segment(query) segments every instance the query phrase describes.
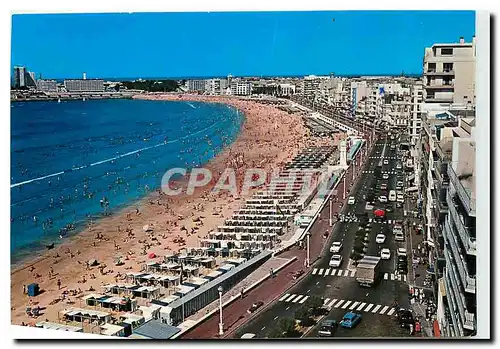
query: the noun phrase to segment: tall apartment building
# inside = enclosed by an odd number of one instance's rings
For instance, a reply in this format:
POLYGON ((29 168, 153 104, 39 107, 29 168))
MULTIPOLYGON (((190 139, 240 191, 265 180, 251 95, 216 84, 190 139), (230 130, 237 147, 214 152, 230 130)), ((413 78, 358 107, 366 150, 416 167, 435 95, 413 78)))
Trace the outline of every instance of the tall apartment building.
POLYGON ((211 95, 221 95, 225 94, 227 87, 227 80, 225 79, 209 79, 205 80, 205 87, 204 91, 211 95))
POLYGON ((416 144, 421 132, 422 124, 422 114, 421 105, 423 101, 423 88, 421 80, 417 80, 411 87, 411 113, 410 118, 408 122, 408 132, 410 136, 410 140, 412 145, 416 144))
POLYGON ((26 70, 26 67, 22 66, 15 66, 14 69, 14 88, 33 87, 37 86, 36 85, 35 78, 35 74, 26 70))
POLYGON ((37 90, 47 92, 57 92, 57 84, 56 80, 52 80, 40 79, 36 81, 37 85, 37 90))
POLYGON ((429 48, 425 48, 423 73, 424 77, 424 103, 456 104, 465 105, 470 104, 475 105, 475 71, 476 49, 476 40, 474 36, 471 43, 465 43, 463 36, 458 43, 444 44, 435 44, 429 48))
POLYGON ((461 110, 451 110, 431 116, 424 114, 422 140, 422 158, 423 214, 426 227, 427 240, 433 247, 430 251, 429 259, 436 277, 437 299, 437 319, 442 336, 451 337, 473 335, 476 330, 476 253, 475 208, 476 197, 475 182, 475 120, 473 111, 463 109, 461 110))
POLYGON ((187 83, 187 87, 189 92, 204 92, 206 87, 206 81, 204 80, 197 79, 195 80, 188 80, 187 83))

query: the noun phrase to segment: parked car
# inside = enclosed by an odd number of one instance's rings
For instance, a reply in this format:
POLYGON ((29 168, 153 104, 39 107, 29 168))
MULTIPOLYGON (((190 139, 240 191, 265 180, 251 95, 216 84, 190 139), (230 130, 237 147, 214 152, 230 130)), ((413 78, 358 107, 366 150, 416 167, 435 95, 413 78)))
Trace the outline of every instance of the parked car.
POLYGON ((383 162, 384 165, 388 165, 389 163, 387 159, 386 158, 383 162))
POLYGON ((395 235, 394 239, 396 240, 394 241, 404 241, 404 234, 401 232, 397 232, 395 235))
POLYGON ((398 208, 402 208, 403 207, 403 203, 399 202, 396 202, 396 207, 398 208))
POLYGON ((337 253, 341 251, 343 246, 341 242, 335 241, 337 242, 333 242, 330 248, 330 252, 335 253, 337 253))
POLYGON ((356 326, 360 322, 362 317, 361 314, 356 313, 352 312, 347 312, 344 316, 340 323, 341 326, 345 328, 352 328, 356 326))
POLYGON ((246 333, 242 335, 241 338, 242 339, 250 339, 255 337, 256 335, 253 333, 246 333))
POLYGON ((398 248, 397 250, 397 254, 398 258, 400 256, 407 256, 407 250, 404 248, 398 248))
POLYGON ((385 260, 389 260, 391 258, 391 254, 390 249, 386 248, 383 248, 380 253, 380 255, 381 259, 385 260))
POLYGON ((388 179, 389 177, 390 176, 386 173, 384 174, 383 174, 382 178, 384 179, 388 179))
POLYGON ((387 183, 383 183, 380 185, 380 189, 383 190, 387 190, 388 186, 387 187, 387 183))
POLYGON ((382 195, 380 196, 379 197, 379 202, 383 203, 387 203, 387 197, 383 195, 382 195))
POLYGON ((397 169, 402 169, 402 166, 399 162, 396 166, 397 169))
POLYGON ((323 337, 329 337, 333 335, 338 326, 338 322, 335 320, 326 320, 322 322, 318 331, 318 336, 323 337))
POLYGON ((264 304, 264 302, 262 301, 258 301, 254 303, 253 303, 251 307, 250 308, 247 312, 249 313, 253 313, 254 312, 264 304))
POLYGON ((383 244, 385 242, 386 238, 387 237, 383 234, 377 234, 376 239, 375 238, 377 244, 383 244))
POLYGON ((354 205, 355 203, 355 197, 351 196, 348 198, 348 205, 354 205))
POLYGON ((366 210, 371 210, 369 211, 373 210, 374 206, 374 205, 369 202, 366 202, 365 209, 366 210))
POLYGON ((331 257, 329 264, 330 267, 338 268, 342 264, 342 260, 343 260, 341 255, 337 254, 331 257))
POLYGON ((390 204, 386 206, 385 211, 389 213, 393 212, 394 210, 391 204, 390 204))

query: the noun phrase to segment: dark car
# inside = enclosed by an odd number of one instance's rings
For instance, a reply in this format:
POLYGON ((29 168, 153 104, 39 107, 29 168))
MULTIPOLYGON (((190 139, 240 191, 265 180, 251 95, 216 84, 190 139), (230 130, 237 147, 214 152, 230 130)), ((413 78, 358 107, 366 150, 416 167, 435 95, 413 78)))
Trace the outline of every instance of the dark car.
POLYGON ((397 318, 399 323, 401 327, 405 327, 407 328, 411 325, 415 325, 415 320, 413 314, 410 310, 402 309, 398 311, 397 318))
POLYGON ((254 312, 264 304, 264 302, 260 301, 256 301, 258 302, 253 303, 249 310, 246 312, 251 313, 253 313, 254 312))
POLYGON ((386 212, 390 213, 394 211, 393 207, 391 206, 393 205, 387 205, 385 209, 386 211, 386 212))
POLYGON ((397 202, 396 205, 397 208, 402 208, 403 207, 403 203, 399 202, 397 202))
POLYGON ((318 331, 318 336, 323 337, 329 337, 333 335, 338 326, 338 322, 335 320, 326 320, 321 323, 320 329, 318 331))

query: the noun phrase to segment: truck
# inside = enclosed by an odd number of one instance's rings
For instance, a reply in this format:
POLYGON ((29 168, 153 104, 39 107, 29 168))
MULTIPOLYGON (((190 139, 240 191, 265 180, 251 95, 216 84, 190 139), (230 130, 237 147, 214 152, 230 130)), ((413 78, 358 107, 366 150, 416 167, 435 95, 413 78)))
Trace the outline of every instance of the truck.
POLYGON ((377 256, 365 256, 358 262, 355 277, 360 286, 368 287, 372 287, 377 281, 379 276, 379 270, 380 262, 381 258, 377 256))

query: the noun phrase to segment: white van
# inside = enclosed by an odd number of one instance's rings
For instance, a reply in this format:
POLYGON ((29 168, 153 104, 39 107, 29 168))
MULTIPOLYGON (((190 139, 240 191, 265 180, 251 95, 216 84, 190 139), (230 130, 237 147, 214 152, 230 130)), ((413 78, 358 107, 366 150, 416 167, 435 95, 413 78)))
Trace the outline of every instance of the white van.
POLYGON ((396 201, 397 197, 396 195, 396 191, 394 190, 390 190, 389 193, 389 201, 396 201))

